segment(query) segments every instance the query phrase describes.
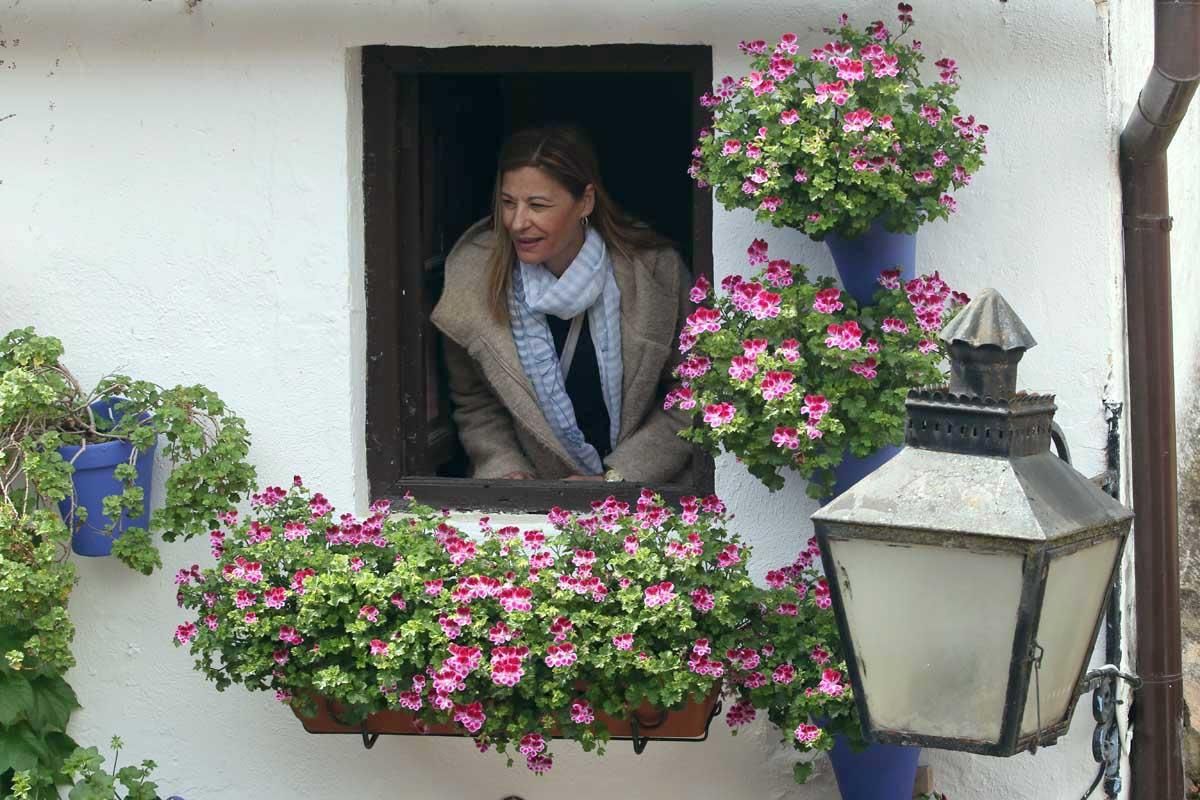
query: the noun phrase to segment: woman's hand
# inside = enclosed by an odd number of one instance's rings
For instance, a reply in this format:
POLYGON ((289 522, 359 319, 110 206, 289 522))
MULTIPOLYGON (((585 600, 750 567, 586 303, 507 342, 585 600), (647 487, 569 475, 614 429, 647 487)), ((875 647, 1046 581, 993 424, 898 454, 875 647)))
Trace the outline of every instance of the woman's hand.
POLYGON ((604 475, 582 475, 576 474, 567 477, 565 480, 570 481, 604 481, 604 475))
POLYGON ((506 474, 500 477, 501 480, 529 480, 534 478, 534 475, 526 471, 518 470, 506 474))

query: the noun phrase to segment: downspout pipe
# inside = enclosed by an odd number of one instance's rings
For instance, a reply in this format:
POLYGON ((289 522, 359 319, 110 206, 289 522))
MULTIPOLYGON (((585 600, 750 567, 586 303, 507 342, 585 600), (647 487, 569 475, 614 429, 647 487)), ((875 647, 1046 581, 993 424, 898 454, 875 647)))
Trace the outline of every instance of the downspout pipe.
POLYGON ((1134 800, 1184 800, 1183 754, 1183 720, 1181 630, 1177 516, 1177 479, 1171 303, 1170 230, 1166 151, 1200 83, 1200 0, 1156 0, 1154 16, 1154 65, 1120 138, 1120 163, 1123 203, 1125 297, 1127 313, 1133 503, 1135 513, 1134 556, 1136 615, 1136 670, 1145 683, 1135 696, 1132 712, 1131 795, 1134 800))

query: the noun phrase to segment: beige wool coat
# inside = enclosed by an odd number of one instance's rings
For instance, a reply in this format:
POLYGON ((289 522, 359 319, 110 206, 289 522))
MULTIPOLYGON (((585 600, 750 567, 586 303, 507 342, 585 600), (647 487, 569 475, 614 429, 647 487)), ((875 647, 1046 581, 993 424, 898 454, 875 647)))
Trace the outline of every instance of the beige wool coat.
MULTIPOLYGON (((474 224, 457 243, 446 260, 444 291, 430 319, 444 335, 454 420, 476 478, 494 478, 522 470, 544 479, 561 479, 576 473, 578 468, 557 439, 540 408, 534 390, 521 365, 509 324, 493 318, 486 295, 488 262, 494 235, 487 220, 474 224)), ((676 482, 689 464, 693 447, 676 434, 691 423, 688 411, 662 409, 664 395, 675 383, 672 372, 679 359, 676 337, 690 311, 688 271, 675 251, 664 249, 639 254, 631 260, 610 249, 615 278, 620 294, 623 401, 618 442, 604 463, 628 480, 647 483, 676 482)))

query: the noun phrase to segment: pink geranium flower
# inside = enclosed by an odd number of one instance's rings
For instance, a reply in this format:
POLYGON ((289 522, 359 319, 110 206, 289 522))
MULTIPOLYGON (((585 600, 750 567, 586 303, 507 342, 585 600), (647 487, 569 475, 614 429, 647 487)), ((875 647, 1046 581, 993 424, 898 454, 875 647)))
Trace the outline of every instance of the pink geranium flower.
POLYGON ((817 292, 814 299, 813 309, 820 313, 831 314, 844 308, 844 304, 840 301, 841 291, 835 287, 830 287, 817 292))
POLYGON ((547 652, 544 661, 548 667, 555 668, 569 666, 574 663, 578 657, 574 646, 571 642, 566 642, 558 645, 552 644, 547 647, 547 652))
POLYGON ((800 357, 800 351, 799 353, 800 344, 797 339, 789 339, 782 340, 776 350, 776 355, 790 363, 794 363, 798 361, 800 357))
POLYGON ((767 257, 768 245, 764 240, 758 239, 754 239, 747 250, 748 261, 751 266, 759 264, 767 263, 767 257))
POLYGON ((570 714, 571 718, 574 723, 584 725, 591 724, 595 718, 593 709, 587 701, 583 699, 577 699, 572 702, 570 706, 570 714))
POLYGON ((757 373, 757 366, 755 358, 744 356, 736 356, 732 359, 728 372, 731 378, 740 382, 744 382, 753 378, 757 373))
POLYGON ((780 197, 771 195, 763 198, 760 203, 759 209, 771 213, 776 212, 781 206, 783 201, 780 197))
POLYGON ((705 407, 703 416, 704 422, 714 428, 720 427, 729 423, 733 420, 736 413, 736 408, 730 403, 725 402, 716 404, 710 404, 705 407))
POLYGON ((792 270, 791 263, 786 260, 774 260, 769 263, 765 276, 767 282, 778 287, 785 287, 793 284, 794 280, 792 270))
POLYGON ((759 292, 755 297, 750 312, 753 317, 760 320, 764 319, 778 317, 781 307, 781 296, 782 295, 764 290, 759 292))
POLYGON ((802 723, 795 730, 794 735, 797 740, 802 743, 807 744, 814 742, 821 736, 822 732, 820 728, 814 724, 802 723))
POLYGON ((709 589, 705 587, 699 587, 691 592, 691 597, 693 608, 702 613, 705 613, 712 610, 715 605, 715 597, 709 589))
POLYGON ((900 288, 900 281, 901 269, 888 269, 881 272, 878 281, 884 288, 891 289, 896 289, 900 288))
POLYGON ((846 113, 843 118, 843 132, 860 132, 871 126, 874 120, 873 114, 868 109, 860 109, 846 113))
POLYGON ((848 82, 855 82, 865 80, 865 72, 863 60, 846 60, 837 68, 837 77, 848 82))
POLYGON ((839 696, 844 692, 845 687, 842 683, 842 676, 840 672, 836 670, 827 668, 823 671, 821 681, 817 688, 819 692, 832 696, 839 696))
POLYGON ((858 349, 861 345, 862 332, 857 323, 852 320, 842 324, 832 324, 827 327, 826 347, 844 350, 851 350, 858 349))
POLYGON ((824 415, 830 411, 831 405, 824 395, 816 394, 810 394, 805 396, 804 403, 801 408, 801 412, 809 417, 809 421, 814 424, 818 422, 824 415))
POLYGON ((864 361, 850 365, 850 370, 855 373, 868 380, 872 380, 877 377, 877 361, 873 358, 869 358, 864 361))
POLYGON ((767 348, 769 347, 769 343, 767 339, 760 338, 758 339, 747 339, 742 341, 743 356, 752 359, 757 359, 758 356, 766 352, 767 348))
POLYGON ((646 607, 651 608, 659 607, 668 604, 675 599, 677 595, 674 591, 674 583, 666 581, 647 587, 644 591, 644 603, 646 607))
POLYGON ((175 633, 175 638, 179 644, 187 645, 194 639, 197 634, 197 627, 193 622, 188 622, 177 626, 175 633))
POLYGON ((756 711, 751 702, 747 700, 740 700, 730 706, 725 718, 727 725, 731 728, 735 728, 752 722, 756 716, 756 711))
POLYGON ((799 448, 800 442, 797 429, 793 427, 781 426, 777 426, 772 436, 772 442, 779 447, 784 449, 795 450, 799 448))
POLYGON ((761 386, 761 392, 764 400, 771 401, 785 397, 793 391, 794 385, 794 376, 791 372, 783 371, 768 371, 764 376, 761 386))
POLYGON ((772 678, 773 682, 783 685, 787 685, 794 681, 796 675, 796 671, 793 665, 785 663, 776 667, 772 674, 772 678))

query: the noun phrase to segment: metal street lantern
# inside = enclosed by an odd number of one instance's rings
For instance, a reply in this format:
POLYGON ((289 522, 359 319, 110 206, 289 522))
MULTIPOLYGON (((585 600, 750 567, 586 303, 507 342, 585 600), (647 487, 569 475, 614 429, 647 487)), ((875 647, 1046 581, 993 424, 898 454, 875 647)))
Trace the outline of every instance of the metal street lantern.
POLYGON ((1005 756, 1051 743, 1066 732, 1133 514, 1050 451, 1054 396, 1016 392, 1017 362, 1036 341, 999 293, 988 289, 966 306, 941 334, 950 347, 952 363, 950 386, 909 392, 906 449, 813 515, 864 732, 871 740, 1005 756))

